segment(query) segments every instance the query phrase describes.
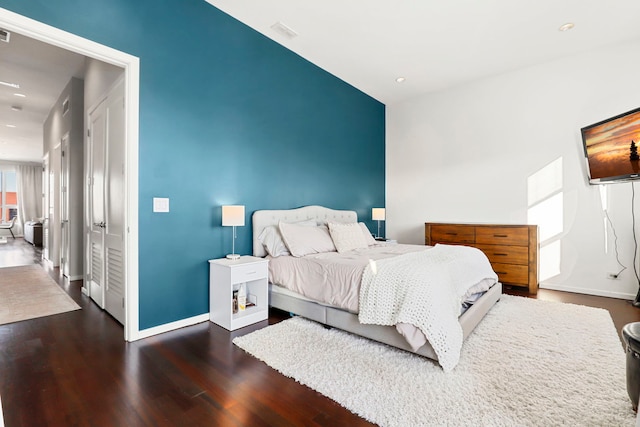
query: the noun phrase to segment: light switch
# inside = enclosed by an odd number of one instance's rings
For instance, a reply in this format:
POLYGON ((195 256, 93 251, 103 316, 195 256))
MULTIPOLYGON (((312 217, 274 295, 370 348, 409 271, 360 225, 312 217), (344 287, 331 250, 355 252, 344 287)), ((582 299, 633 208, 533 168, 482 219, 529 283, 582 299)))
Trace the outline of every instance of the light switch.
POLYGON ((169 198, 153 198, 153 212, 169 212, 169 198))

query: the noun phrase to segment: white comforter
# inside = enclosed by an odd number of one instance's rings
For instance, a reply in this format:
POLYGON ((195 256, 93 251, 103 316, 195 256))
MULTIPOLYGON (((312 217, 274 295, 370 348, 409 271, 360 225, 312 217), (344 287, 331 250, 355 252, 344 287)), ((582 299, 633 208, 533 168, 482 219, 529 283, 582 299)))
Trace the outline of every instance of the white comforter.
POLYGON ((390 258, 373 261, 365 268, 360 289, 359 308, 359 319, 361 323, 384 325, 411 324, 418 328, 425 336, 433 348, 443 369, 450 372, 458 363, 463 339, 463 332, 458 320, 461 304, 470 287, 481 283, 496 283, 497 277, 485 255, 479 249, 463 246, 436 245, 433 249, 406 254, 390 258))

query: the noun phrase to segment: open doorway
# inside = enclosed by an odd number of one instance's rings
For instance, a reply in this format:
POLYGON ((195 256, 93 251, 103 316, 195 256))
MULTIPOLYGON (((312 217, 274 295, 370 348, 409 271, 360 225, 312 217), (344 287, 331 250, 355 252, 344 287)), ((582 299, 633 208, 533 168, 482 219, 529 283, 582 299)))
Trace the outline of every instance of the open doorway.
MULTIPOLYGON (((125 140, 123 150, 124 156, 122 183, 123 210, 124 214, 123 225, 123 253, 124 267, 122 274, 124 317, 123 321, 125 340, 132 341, 138 338, 138 231, 137 227, 138 219, 138 114, 139 82, 139 60, 135 57, 5 10, 0 8, 0 28, 85 56, 88 61, 100 61, 111 66, 119 67, 122 71, 123 99, 124 108, 123 123, 125 140)), ((89 222, 85 209, 82 229, 87 231, 89 222)), ((55 163, 62 167, 63 161, 57 162, 48 155, 49 166, 55 163)), ((83 173, 83 180, 90 180, 90 177, 83 173)), ((61 107, 64 115, 65 104, 63 100, 61 107)), ((87 247, 82 247, 83 253, 87 254, 87 247)), ((88 182, 84 182, 83 185, 86 190, 88 182)), ((86 272, 87 261, 83 267, 86 272)), ((62 138, 58 147, 62 147, 62 138)), ((62 212, 58 207, 57 212, 62 212)), ((83 165, 85 160, 83 155, 83 165)))

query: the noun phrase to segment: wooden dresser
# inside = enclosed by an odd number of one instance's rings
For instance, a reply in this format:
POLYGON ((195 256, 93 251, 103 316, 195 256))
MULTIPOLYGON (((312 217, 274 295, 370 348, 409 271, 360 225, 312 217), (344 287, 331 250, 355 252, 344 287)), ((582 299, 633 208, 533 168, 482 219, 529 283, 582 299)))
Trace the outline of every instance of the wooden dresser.
POLYGON ((460 244, 476 247, 485 253, 502 283, 509 285, 527 287, 530 293, 535 294, 538 289, 538 226, 534 225, 465 224, 437 223, 425 223, 425 245, 433 245, 437 243, 450 244, 460 244))

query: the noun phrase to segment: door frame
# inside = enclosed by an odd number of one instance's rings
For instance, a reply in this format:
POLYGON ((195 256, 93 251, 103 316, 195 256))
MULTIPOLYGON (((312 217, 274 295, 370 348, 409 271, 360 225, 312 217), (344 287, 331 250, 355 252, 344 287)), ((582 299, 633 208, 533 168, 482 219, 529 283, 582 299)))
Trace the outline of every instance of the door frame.
MULTIPOLYGON (((68 220, 69 214, 69 181, 70 165, 69 160, 70 156, 69 149, 69 139, 70 133, 66 132, 60 140, 60 180, 59 184, 60 202, 59 211, 60 233, 60 248, 59 259, 60 273, 65 277, 69 277, 68 265, 70 249, 69 232, 69 224, 68 220)), ((69 280, 78 280, 73 278, 69 278, 69 280)))
POLYGON ((0 7, 0 27, 49 44, 114 65, 124 69, 125 93, 125 118, 126 152, 124 185, 125 189, 125 243, 126 258, 125 281, 125 311, 124 340, 134 341, 140 338, 139 323, 139 293, 138 236, 139 232, 138 219, 138 180, 139 160, 138 156, 139 140, 139 58, 51 26, 4 9, 0 7))

